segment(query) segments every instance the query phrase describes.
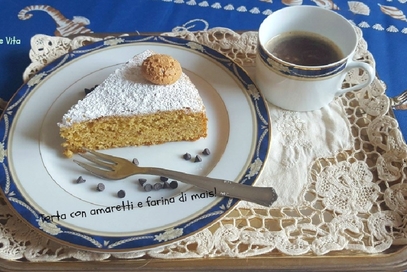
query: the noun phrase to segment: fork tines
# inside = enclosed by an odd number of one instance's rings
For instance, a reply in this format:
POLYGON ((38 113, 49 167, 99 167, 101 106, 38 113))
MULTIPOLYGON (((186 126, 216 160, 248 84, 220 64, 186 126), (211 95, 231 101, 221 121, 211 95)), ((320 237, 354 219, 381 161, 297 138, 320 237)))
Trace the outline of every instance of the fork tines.
MULTIPOLYGON (((91 150, 87 149, 84 149, 86 152, 91 154, 97 158, 103 160, 107 162, 114 163, 116 163, 117 159, 119 159, 119 158, 114 156, 91 150)), ((79 153, 79 155, 83 157, 88 156, 89 158, 89 155, 87 155, 84 153, 79 153)))
POLYGON ((115 157, 113 156, 107 155, 102 153, 90 150, 85 149, 86 153, 78 153, 78 155, 87 160, 95 164, 96 165, 93 165, 75 160, 76 159, 72 160, 80 166, 92 173, 100 177, 107 178, 108 174, 110 179, 110 173, 113 169, 113 166, 117 163, 114 161, 115 157), (105 169, 107 170, 102 170, 105 169))
MULTIPOLYGON (((98 152, 91 150, 87 149, 83 149, 87 152, 85 153, 78 153, 78 155, 87 160, 97 165, 97 166, 105 168, 109 170, 112 170, 112 166, 116 164, 117 163, 115 160, 116 157, 98 152)), ((75 159, 74 162, 78 163, 75 159)), ((84 164, 80 162, 82 164, 81 167, 84 164)))

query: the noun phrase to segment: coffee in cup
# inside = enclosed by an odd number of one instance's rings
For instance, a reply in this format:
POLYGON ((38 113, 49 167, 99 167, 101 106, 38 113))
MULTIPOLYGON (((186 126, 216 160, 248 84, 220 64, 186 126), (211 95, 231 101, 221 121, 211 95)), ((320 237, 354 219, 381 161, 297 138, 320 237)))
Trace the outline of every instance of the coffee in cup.
POLYGON ((374 70, 369 64, 353 60, 358 42, 356 31, 349 21, 337 13, 333 11, 314 6, 293 6, 284 8, 273 13, 264 20, 259 29, 259 41, 256 59, 255 81, 260 90, 268 101, 284 109, 298 111, 308 111, 317 110, 327 105, 337 96, 346 92, 358 90, 370 84, 373 80, 375 75, 374 70), (368 80, 348 88, 342 88, 342 84, 347 72, 352 69, 362 69, 368 76, 368 80))

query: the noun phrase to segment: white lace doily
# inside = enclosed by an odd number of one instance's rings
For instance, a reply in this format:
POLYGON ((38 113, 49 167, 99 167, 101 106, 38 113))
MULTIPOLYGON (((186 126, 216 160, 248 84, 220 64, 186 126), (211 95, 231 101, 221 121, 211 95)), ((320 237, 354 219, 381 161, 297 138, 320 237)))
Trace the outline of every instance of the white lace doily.
MULTIPOLYGON (((357 92, 349 93, 335 100, 326 109, 312 113, 287 112, 270 105, 273 127, 273 142, 269 159, 258 183, 275 186, 281 198, 272 208, 265 208, 242 202, 225 217, 208 228, 177 242, 151 249, 125 253, 93 253, 64 246, 41 235, 23 224, 3 202, 0 206, 0 228, 1 238, 0 257, 9 260, 41 261, 158 258, 244 257, 278 254, 293 255, 321 255, 335 251, 348 252, 352 250, 362 254, 383 252, 395 245, 407 245, 407 204, 406 165, 407 148, 395 119, 388 113, 390 104, 385 92, 385 84, 376 78, 372 85, 357 92)), ((205 44, 227 55, 250 71, 254 65, 257 42, 257 32, 236 33, 227 28, 213 28, 203 32, 175 31, 162 35, 177 36, 205 44)), ((37 35, 32 38, 30 56, 32 63, 23 75, 26 80, 49 62, 67 52, 89 42, 101 40, 93 37, 77 37, 73 39, 37 35)), ((375 61, 367 49, 367 45, 358 29, 360 40, 356 57, 374 66, 375 61)), ((350 86, 366 79, 366 74, 355 71, 348 74, 344 84, 350 86)))

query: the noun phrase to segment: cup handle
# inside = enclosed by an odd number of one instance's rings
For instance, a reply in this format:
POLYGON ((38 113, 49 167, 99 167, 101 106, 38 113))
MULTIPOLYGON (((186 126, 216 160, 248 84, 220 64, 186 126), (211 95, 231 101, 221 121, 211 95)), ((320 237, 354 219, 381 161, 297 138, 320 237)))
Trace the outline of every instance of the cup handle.
POLYGON ((358 90, 367 86, 373 82, 375 76, 375 72, 373 68, 368 64, 363 62, 357 61, 353 61, 355 62, 350 62, 346 67, 343 72, 346 73, 352 69, 362 69, 366 72, 368 76, 368 80, 364 82, 348 88, 338 90, 336 95, 340 95, 347 92, 358 90))

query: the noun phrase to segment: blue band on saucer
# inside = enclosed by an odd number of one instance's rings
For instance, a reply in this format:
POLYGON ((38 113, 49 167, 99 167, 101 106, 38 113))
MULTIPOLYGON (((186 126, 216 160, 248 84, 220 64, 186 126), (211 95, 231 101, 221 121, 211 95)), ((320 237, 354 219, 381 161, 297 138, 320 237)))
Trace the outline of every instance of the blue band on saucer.
POLYGON ((269 68, 278 73, 282 75, 295 77, 305 79, 319 79, 330 76, 334 75, 343 70, 346 66, 346 59, 328 66, 328 65, 320 67, 304 66, 298 66, 283 61, 273 56, 263 48, 263 47, 260 43, 258 46, 258 52, 260 57, 269 68))

